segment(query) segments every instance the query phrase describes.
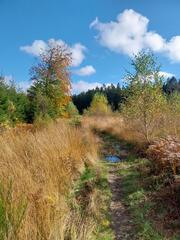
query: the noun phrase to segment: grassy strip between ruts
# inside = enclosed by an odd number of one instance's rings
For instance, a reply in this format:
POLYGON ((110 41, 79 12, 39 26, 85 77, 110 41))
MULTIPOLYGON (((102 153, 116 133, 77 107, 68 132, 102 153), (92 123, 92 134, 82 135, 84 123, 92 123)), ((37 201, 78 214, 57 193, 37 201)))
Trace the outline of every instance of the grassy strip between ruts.
MULTIPOLYGON (((154 225, 151 214, 152 209, 156 208, 155 204, 151 198, 152 193, 158 190, 159 185, 157 183, 150 187, 151 181, 148 184, 148 189, 145 183, 149 178, 148 173, 144 174, 145 171, 148 171, 150 163, 147 159, 137 159, 132 156, 124 162, 118 164, 119 173, 122 177, 122 184, 123 198, 124 204, 128 206, 132 215, 135 224, 137 228, 137 239, 140 240, 179 240, 180 236, 166 237, 162 232, 158 231, 158 226, 154 225)), ((162 204, 162 208, 164 207, 162 204)), ((160 210, 163 211, 163 209, 160 210)), ((163 214, 162 217, 163 219, 163 214)))

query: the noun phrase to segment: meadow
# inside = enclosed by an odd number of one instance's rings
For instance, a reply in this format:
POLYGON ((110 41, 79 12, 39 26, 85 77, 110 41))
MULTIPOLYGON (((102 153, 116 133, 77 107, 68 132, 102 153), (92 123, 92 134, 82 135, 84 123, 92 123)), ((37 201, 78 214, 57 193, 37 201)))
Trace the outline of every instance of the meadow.
POLYGON ((171 80, 163 83, 154 57, 151 53, 141 52, 134 59, 132 63, 135 68, 136 72, 126 76, 128 83, 127 87, 114 86, 98 88, 97 89, 71 97, 70 92, 71 85, 69 69, 71 58, 62 46, 50 48, 41 56, 39 64, 32 68, 32 77, 33 83, 25 94, 12 85, 8 85, 4 78, 0 77, 0 91, 1 95, 0 110, 0 240, 106 240, 119 239, 117 235, 122 228, 127 239, 149 240, 162 239, 172 240, 179 239, 180 215, 180 130, 180 97, 178 87, 180 82, 173 80, 176 84, 176 89, 169 92, 171 80), (121 210, 117 208, 117 215, 113 211, 112 206, 115 196, 120 205, 128 212, 127 216, 123 215, 121 210), (104 162, 107 155, 117 156, 122 162, 115 164, 104 162), (131 219, 132 232, 128 231, 128 225, 123 227, 123 221, 125 217, 131 219))
POLYGON ((51 124, 46 128, 39 130, 17 128, 6 132, 0 136, 0 153, 1 157, 0 162, 1 189, 0 194, 0 207, 1 211, 0 234, 0 239, 64 239, 72 235, 72 239, 88 239, 88 233, 93 227, 93 223, 91 218, 87 219, 83 217, 75 206, 70 206, 75 204, 75 197, 70 197, 75 181, 80 178, 86 167, 96 166, 97 154, 96 146, 90 133, 84 133, 80 130, 72 127, 65 121, 60 122, 51 124), (88 226, 85 225, 88 220, 88 226))

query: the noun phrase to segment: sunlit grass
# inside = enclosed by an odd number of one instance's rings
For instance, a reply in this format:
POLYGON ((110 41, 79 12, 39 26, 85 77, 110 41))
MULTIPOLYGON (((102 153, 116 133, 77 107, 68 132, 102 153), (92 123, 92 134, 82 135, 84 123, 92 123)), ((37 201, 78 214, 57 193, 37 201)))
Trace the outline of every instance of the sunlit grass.
POLYGON ((8 239, 21 239, 25 240, 36 239, 64 239, 68 237, 73 240, 78 239, 90 239, 94 227, 94 220, 84 218, 77 212, 73 212, 67 200, 70 191, 73 191, 74 184, 79 178, 87 166, 95 166, 97 159, 97 147, 94 142, 92 134, 88 132, 84 132, 80 129, 69 126, 69 124, 63 121, 59 121, 59 123, 52 123, 42 129, 33 132, 29 131, 15 132, 10 130, 0 136, 0 180, 1 184, 0 189, 0 234, 8 239), (78 234, 80 228, 82 234, 78 234))

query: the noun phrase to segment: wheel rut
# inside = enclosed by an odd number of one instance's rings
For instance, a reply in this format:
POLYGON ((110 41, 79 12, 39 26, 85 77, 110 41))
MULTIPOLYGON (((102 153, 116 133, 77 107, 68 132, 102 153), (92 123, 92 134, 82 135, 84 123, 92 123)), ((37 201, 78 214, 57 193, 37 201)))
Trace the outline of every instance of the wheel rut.
POLYGON ((134 235, 134 228, 127 206, 125 206, 122 200, 122 181, 121 176, 118 175, 118 166, 114 166, 110 168, 109 172, 108 181, 111 189, 112 195, 112 199, 110 207, 111 217, 112 222, 111 225, 115 235, 115 239, 118 240, 132 240, 136 239, 134 235))
POLYGON ((119 170, 122 166, 124 160, 125 162, 128 156, 128 151, 127 146, 114 137, 105 133, 100 135, 100 137, 102 141, 102 154, 105 158, 106 160, 106 156, 111 155, 118 156, 122 164, 120 163, 116 163, 108 164, 109 172, 108 176, 108 180, 112 195, 112 198, 110 206, 111 224, 111 226, 114 232, 115 238, 117 240, 133 240, 137 239, 135 236, 135 227, 128 209, 128 206, 125 205, 123 201, 123 192, 122 188, 123 182, 123 177, 119 174, 119 170))

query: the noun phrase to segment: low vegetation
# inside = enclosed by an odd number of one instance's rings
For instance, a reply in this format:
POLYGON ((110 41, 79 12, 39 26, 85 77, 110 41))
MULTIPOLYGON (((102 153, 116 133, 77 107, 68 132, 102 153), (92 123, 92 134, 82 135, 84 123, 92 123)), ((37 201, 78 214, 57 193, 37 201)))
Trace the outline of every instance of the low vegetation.
POLYGON ((61 121, 58 123, 52 123, 47 127, 37 131, 32 129, 29 131, 16 130, 16 132, 11 131, 7 132, 0 137, 1 155, 0 163, 1 167, 0 174, 1 178, 0 197, 0 210, 1 218, 0 229, 1 239, 73 239, 71 240, 80 239, 97 239, 101 236, 101 240, 112 234, 109 228, 109 222, 107 212, 107 207, 110 200, 110 194, 104 168, 97 159, 97 149, 94 138, 91 134, 70 126, 65 122, 61 121))
POLYGON ((88 115, 97 116, 110 115, 112 113, 111 108, 108 104, 108 101, 106 96, 101 93, 96 93, 93 98, 90 106, 85 112, 84 110, 84 114, 88 115))
MULTIPOLYGON (((136 56, 132 63, 134 70, 133 74, 128 73, 127 77, 129 84, 129 89, 131 93, 127 98, 124 104, 121 106, 119 114, 109 117, 104 117, 84 119, 84 124, 96 130, 110 134, 119 139, 119 145, 122 146, 122 140, 128 146, 132 146, 128 150, 130 155, 124 163, 117 164, 118 171, 122 179, 124 202, 132 214, 132 218, 136 227, 136 234, 135 239, 179 239, 180 234, 179 230, 180 216, 180 198, 179 193, 180 187, 179 174, 180 168, 179 127, 178 120, 180 116, 179 105, 179 93, 175 92, 170 95, 163 94, 162 78, 159 74, 159 68, 153 55, 142 52, 136 56)), ((112 149, 111 154, 118 154, 116 150, 112 149)))
MULTIPOLYGON (((160 68, 155 58, 151 53, 141 52, 132 60, 133 72, 126 75, 127 85, 123 87, 105 86, 72 97, 69 67, 71 62, 71 55, 64 46, 49 45, 46 51, 40 56, 39 61, 31 70, 32 85, 25 94, 12 84, 7 83, 3 77, 0 78, 0 190, 0 239, 15 240, 13 239, 26 240, 36 239, 51 240, 57 239, 64 240, 110 240, 114 238, 114 234, 111 229, 109 211, 111 196, 107 179, 108 169, 107 165, 100 161, 103 156, 102 148, 99 148, 101 141, 94 130, 108 134, 118 139, 120 148, 124 143, 128 147, 129 155, 126 162, 118 164, 118 174, 122 175, 123 185, 123 200, 130 210, 137 228, 137 238, 142 240, 155 239, 178 239, 180 212, 179 180, 180 168, 180 127, 179 123, 180 115, 180 105, 179 82, 174 78, 165 82, 160 72, 160 68)), ((116 149, 108 147, 108 151, 112 155, 116 153, 116 149)))
MULTIPOLYGON (((21 132, 14 134, 11 130, 0 136, 1 156, 0 162, 1 168, 0 172, 1 180, 1 222, 0 226, 2 239, 64 239, 68 231, 74 230, 68 228, 72 223, 71 210, 67 203, 66 199, 68 195, 73 188, 74 181, 85 171, 85 166, 93 166, 97 158, 96 152, 96 148, 91 137, 83 136, 80 131, 69 126, 63 122, 51 125, 44 129, 34 133, 30 132, 21 132)), ((79 229, 81 220, 79 214, 79 219, 72 224, 77 224, 76 228, 79 229)))
MULTIPOLYGON (((96 126, 96 130, 103 140, 103 147, 102 152, 104 155, 111 154, 123 158, 124 161, 114 164, 110 163, 106 163, 109 169, 116 168, 116 174, 118 174, 121 180, 121 200, 130 212, 130 223, 133 227, 132 232, 127 234, 127 239, 136 239, 147 240, 151 239, 168 240, 178 240, 180 235, 179 229, 180 225, 180 211, 179 206, 180 206, 179 183, 174 181, 171 167, 168 172, 166 167, 163 172, 163 168, 162 165, 158 165, 155 159, 152 158, 142 157, 143 151, 139 152, 136 145, 123 140, 120 135, 112 134, 111 130, 107 127, 103 129, 96 126), (124 149, 126 149, 126 154, 124 153, 124 149)), ((124 227, 122 218, 122 227, 124 232, 124 227)))
POLYGON ((137 239, 148 240, 166 240, 164 239, 172 240, 179 239, 180 234, 179 229, 179 215, 178 211, 179 201, 177 197, 177 193, 173 192, 171 188, 168 187, 164 188, 160 177, 155 175, 152 169, 151 162, 146 159, 132 158, 128 161, 119 165, 119 173, 123 179, 122 192, 123 190, 123 201, 129 208, 133 218, 136 225, 136 235, 137 239))

